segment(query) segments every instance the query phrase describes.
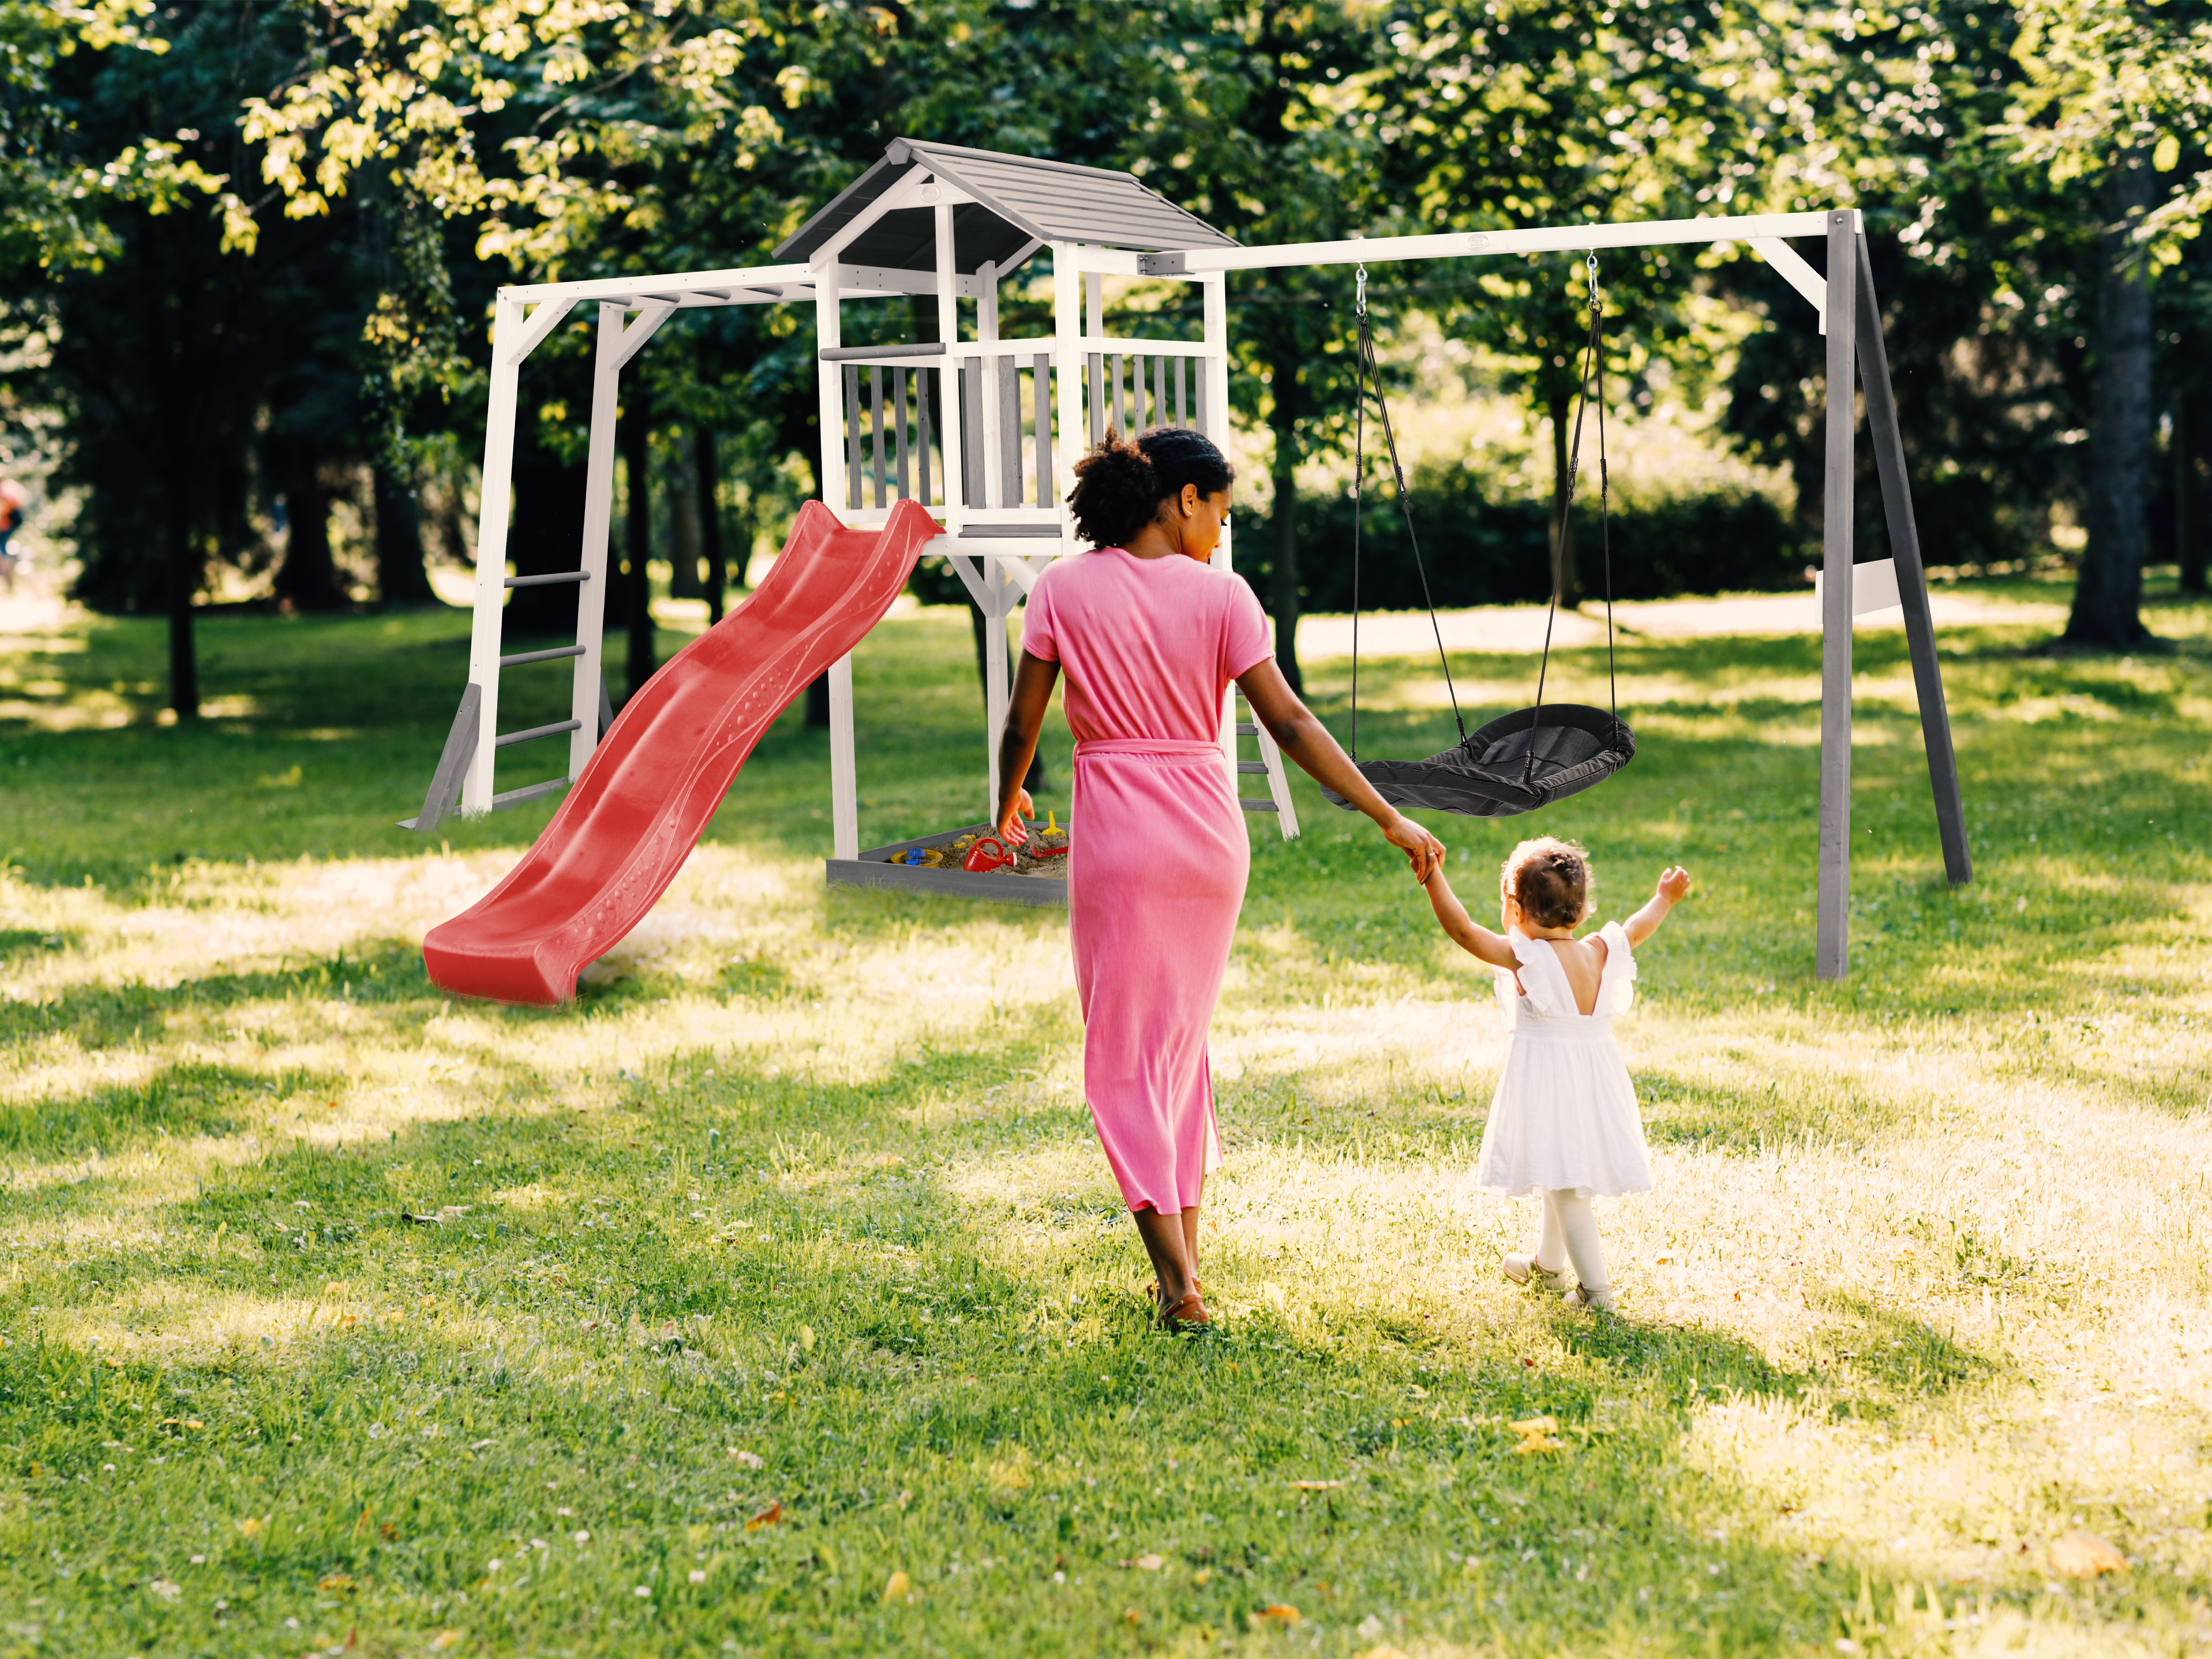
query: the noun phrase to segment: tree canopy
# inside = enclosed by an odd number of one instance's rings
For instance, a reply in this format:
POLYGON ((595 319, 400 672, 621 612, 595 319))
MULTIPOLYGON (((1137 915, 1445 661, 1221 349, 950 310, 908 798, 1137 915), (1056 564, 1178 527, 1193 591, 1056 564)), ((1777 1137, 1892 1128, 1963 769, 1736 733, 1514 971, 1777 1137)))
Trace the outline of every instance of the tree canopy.
MULTIPOLYGON (((1129 169, 1239 239, 1271 240, 1856 204, 1866 213, 1926 538, 1939 562, 1996 564, 2087 533, 2074 638, 2131 644, 2142 562, 2163 555, 2200 586, 2212 420, 2197 411, 2206 282, 2197 228, 2211 203, 2212 12, 2201 1, 1950 0, 1842 9, 1784 0, 1634 0, 1591 8, 1521 0, 1139 0, 1130 6, 829 0, 0 0, 0 326, 6 420, 52 433, 60 482, 81 489, 79 591, 97 605, 185 612, 218 573, 276 562, 268 525, 288 522, 275 591, 297 605, 343 604, 365 557, 386 603, 422 599, 425 538, 459 552, 495 282, 755 263, 900 134, 1129 169), (349 492, 371 528, 342 579, 327 515, 349 492)), ((1612 384, 1626 396, 1725 375, 1724 441, 1817 492, 1820 352, 1808 330, 1761 325, 1796 301, 1747 254, 1688 246, 1605 259, 1612 384)), ((811 319, 770 307, 714 316, 683 353, 648 354, 634 396, 653 429, 632 471, 698 471, 714 531, 811 487, 811 319)), ((1283 624, 1316 591, 1299 562, 1299 465, 1343 453, 1352 408, 1345 274, 1277 271, 1237 279, 1239 416, 1269 434, 1275 511, 1255 570, 1283 624)), ((1585 312, 1578 262, 1562 259, 1392 270, 1376 297, 1391 323, 1420 316, 1478 347, 1559 444, 1585 312)), ((516 559, 555 558, 580 450, 588 329, 578 321, 544 349, 550 392, 527 412, 516 559)), ((640 499, 629 591, 641 595, 652 501, 640 499)))

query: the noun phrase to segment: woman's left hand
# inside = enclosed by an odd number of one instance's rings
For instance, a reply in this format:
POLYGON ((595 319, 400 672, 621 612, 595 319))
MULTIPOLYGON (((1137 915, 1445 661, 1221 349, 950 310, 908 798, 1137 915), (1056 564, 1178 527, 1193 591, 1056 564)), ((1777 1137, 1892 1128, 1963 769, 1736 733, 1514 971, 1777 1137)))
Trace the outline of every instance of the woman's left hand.
POLYGON ((1416 881, 1425 883, 1431 872, 1443 866, 1446 854, 1443 846, 1427 829, 1398 814, 1382 830, 1387 839, 1407 855, 1416 881))
POLYGON ((1024 844, 1029 836, 1018 820, 1024 817, 1033 820, 1035 816, 1033 802, 1028 792, 1021 788, 997 825, 997 836, 1010 848, 1024 844))

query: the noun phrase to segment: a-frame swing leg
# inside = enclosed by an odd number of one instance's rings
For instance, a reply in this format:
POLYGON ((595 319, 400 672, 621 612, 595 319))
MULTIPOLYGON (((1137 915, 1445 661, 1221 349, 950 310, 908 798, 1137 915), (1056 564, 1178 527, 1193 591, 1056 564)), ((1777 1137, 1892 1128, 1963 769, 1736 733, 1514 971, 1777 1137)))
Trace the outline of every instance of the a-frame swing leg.
POLYGON ((1815 972, 1820 979, 1840 980, 1848 970, 1850 877, 1854 439, 1857 254, 1856 213, 1838 209, 1828 216, 1823 561, 1820 774, 1815 972))
POLYGON ((1856 313, 1860 374, 1866 401, 1869 436, 1877 465, 1913 672, 1942 853, 1948 880, 1954 886, 1971 882, 1972 872, 1963 816, 1961 793, 1891 380, 1887 368, 1866 237, 1856 237, 1856 313))

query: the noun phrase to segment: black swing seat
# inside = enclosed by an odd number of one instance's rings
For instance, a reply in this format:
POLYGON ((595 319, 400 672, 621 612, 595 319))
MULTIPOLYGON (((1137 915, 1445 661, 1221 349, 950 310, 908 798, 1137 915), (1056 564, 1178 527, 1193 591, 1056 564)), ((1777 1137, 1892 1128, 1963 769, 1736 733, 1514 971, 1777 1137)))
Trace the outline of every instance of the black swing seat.
MULTIPOLYGON (((1454 746, 1420 762, 1359 762, 1358 769, 1389 804, 1480 817, 1506 817, 1538 808, 1602 781, 1633 757, 1636 742, 1628 726, 1607 710, 1577 704, 1551 704, 1510 713, 1488 723, 1454 746), (1531 728, 1535 728, 1533 767, 1530 763, 1531 728)), ((1335 805, 1349 808, 1350 801, 1325 788, 1322 793, 1335 805)))

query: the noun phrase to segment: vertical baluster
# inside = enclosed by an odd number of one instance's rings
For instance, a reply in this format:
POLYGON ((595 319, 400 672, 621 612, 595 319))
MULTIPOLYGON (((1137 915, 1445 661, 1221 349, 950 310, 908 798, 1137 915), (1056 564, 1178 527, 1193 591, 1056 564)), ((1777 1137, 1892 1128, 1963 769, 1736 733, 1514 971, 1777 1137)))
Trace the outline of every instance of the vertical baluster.
POLYGON ((999 359, 996 364, 1000 411, 1000 459, 1003 506, 1016 507, 1024 503, 1023 457, 1021 441, 1020 367, 1018 360, 1010 356, 999 359))
POLYGON ((1034 356, 1032 385, 1035 413, 1034 448, 1037 503, 1041 507, 1053 507, 1056 489, 1052 444, 1052 421, 1051 356, 1041 352, 1034 356))
POLYGON ((1124 397, 1124 356, 1116 353, 1111 357, 1112 372, 1112 426, 1126 438, 1129 430, 1125 413, 1124 397))
POLYGON ((884 428, 883 376, 882 367, 871 365, 869 374, 872 401, 871 429, 872 446, 873 505, 879 509, 887 506, 885 489, 885 435, 884 428))
POLYGON ((1190 425, 1187 415, 1186 390, 1186 374, 1188 360, 1179 356, 1174 359, 1173 381, 1174 385, 1175 422, 1179 428, 1190 425))
POLYGON ((1207 410, 1208 406, 1206 392, 1208 368, 1206 359, 1200 358, 1194 362, 1195 426, 1201 434, 1209 436, 1207 410))
POLYGON ((1152 424, 1168 425, 1166 395, 1166 356, 1156 354, 1152 360, 1153 382, 1152 424))
POLYGON ((958 374, 959 406, 961 413, 960 446, 963 459, 963 505, 972 508, 988 506, 985 484, 986 466, 983 441, 982 357, 967 358, 958 374))
POLYGON ((909 370, 900 366, 893 369, 893 419, 896 438, 896 494, 899 500, 909 499, 909 440, 908 414, 908 394, 909 370))
POLYGON ((846 364, 843 374, 848 467, 846 507, 855 510, 862 505, 861 478, 861 419, 857 365, 846 364))
POLYGON ((931 369, 925 366, 918 368, 915 373, 917 418, 918 499, 924 506, 933 505, 931 475, 932 413, 931 369))
POLYGON ((1103 437, 1106 424, 1103 358, 1100 353, 1091 353, 1087 359, 1087 389, 1089 422, 1088 442, 1095 446, 1103 437))

